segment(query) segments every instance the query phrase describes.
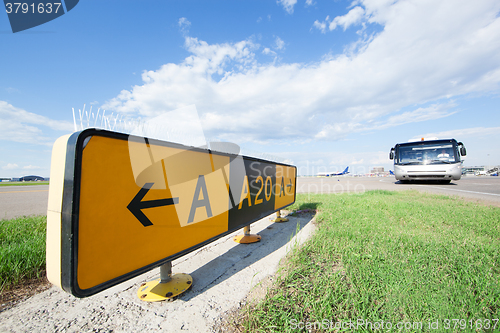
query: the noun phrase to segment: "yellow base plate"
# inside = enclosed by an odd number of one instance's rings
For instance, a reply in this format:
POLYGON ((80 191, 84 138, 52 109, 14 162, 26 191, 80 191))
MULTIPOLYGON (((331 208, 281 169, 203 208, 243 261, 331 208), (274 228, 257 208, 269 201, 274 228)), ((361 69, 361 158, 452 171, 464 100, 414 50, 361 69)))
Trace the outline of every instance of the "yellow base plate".
POLYGON ((191 287, 193 280, 191 276, 187 274, 181 273, 172 275, 170 281, 166 283, 161 283, 159 278, 155 280, 147 282, 142 284, 137 293, 138 297, 142 300, 151 302, 160 301, 166 300, 174 297, 182 293, 191 287))
POLYGON ((278 217, 280 218, 272 219, 270 220, 273 222, 288 222, 289 220, 288 218, 278 217))
POLYGON ((245 244, 257 242, 261 240, 261 236, 256 234, 244 235, 238 235, 233 238, 234 241, 238 243, 245 243, 245 244))

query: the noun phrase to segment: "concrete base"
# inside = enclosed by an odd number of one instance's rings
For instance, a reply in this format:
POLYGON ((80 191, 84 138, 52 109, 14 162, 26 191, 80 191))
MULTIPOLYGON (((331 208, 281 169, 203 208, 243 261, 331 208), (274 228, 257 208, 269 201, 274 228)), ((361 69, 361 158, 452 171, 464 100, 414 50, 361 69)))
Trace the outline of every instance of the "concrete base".
POLYGON ((303 216, 291 217, 289 223, 273 224, 267 217, 252 224, 252 232, 262 236, 261 241, 243 246, 233 241, 234 236, 241 233, 241 230, 226 236, 200 249, 172 262, 174 272, 189 272, 194 282, 190 288, 170 302, 144 302, 137 297, 137 291, 142 283, 159 278, 160 272, 156 269, 88 298, 79 299, 54 287, 0 313, 0 332, 20 332, 63 331, 70 332, 93 331, 138 332, 152 331, 171 332, 187 331, 192 332, 210 332, 224 313, 238 307, 252 289, 263 280, 275 274, 281 259, 292 249, 304 242, 314 232, 314 224, 310 223, 311 215, 303 214, 303 216), (297 235, 297 225, 301 229, 297 235))

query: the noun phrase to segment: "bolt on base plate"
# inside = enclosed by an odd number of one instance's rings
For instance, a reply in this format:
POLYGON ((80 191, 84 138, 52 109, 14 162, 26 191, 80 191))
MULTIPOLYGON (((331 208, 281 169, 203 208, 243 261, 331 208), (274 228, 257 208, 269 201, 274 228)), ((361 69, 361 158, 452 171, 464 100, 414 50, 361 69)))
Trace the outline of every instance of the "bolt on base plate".
POLYGON ((183 273, 171 275, 171 280, 167 282, 162 283, 160 278, 142 284, 137 293, 138 297, 142 300, 151 302, 160 301, 166 300, 174 297, 184 292, 191 287, 193 280, 191 276, 187 274, 183 273))

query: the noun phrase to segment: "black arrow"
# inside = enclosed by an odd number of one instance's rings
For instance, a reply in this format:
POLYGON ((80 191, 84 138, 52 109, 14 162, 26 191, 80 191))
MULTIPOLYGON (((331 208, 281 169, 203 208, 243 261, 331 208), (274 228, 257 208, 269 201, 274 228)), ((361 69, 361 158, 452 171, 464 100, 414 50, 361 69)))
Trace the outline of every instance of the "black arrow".
POLYGON ((179 200, 177 197, 175 198, 160 199, 158 200, 142 201, 142 200, 154 184, 155 183, 146 183, 139 191, 126 208, 138 219, 141 224, 145 227, 153 225, 147 217, 142 211, 142 209, 152 208, 157 207, 178 204, 179 200))

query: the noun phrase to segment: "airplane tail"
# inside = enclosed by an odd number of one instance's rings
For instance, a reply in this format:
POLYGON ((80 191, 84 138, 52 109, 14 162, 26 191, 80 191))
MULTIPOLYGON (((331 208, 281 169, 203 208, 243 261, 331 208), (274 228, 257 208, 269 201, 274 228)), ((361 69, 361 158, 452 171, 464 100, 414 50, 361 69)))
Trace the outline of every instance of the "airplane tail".
POLYGON ((348 172, 349 166, 347 167, 346 168, 341 174, 346 174, 350 172, 348 172))

